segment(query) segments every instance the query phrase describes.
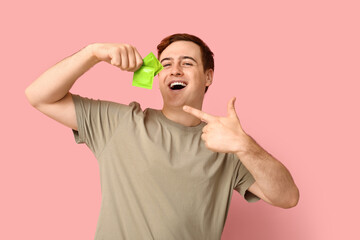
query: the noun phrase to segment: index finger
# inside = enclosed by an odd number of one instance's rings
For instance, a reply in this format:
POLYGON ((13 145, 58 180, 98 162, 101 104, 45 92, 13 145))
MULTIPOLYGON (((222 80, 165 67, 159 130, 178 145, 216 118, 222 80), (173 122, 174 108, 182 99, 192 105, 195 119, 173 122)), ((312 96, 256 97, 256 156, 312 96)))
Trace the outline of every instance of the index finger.
POLYGON ((205 122, 208 123, 215 119, 215 117, 200 110, 185 105, 183 108, 184 111, 200 119, 200 120, 205 122))

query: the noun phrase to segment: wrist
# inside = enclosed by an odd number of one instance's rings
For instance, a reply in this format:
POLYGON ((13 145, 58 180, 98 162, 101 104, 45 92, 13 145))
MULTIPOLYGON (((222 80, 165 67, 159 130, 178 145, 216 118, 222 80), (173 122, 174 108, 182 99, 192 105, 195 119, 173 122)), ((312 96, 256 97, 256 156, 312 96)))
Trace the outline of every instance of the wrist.
POLYGON ((252 137, 246 134, 245 135, 242 139, 243 139, 241 146, 241 148, 238 148, 236 152, 236 155, 240 157, 243 157, 250 154, 255 154, 260 151, 260 147, 252 137))
POLYGON ((88 45, 84 48, 85 53, 88 57, 91 63, 94 65, 102 61, 96 56, 95 51, 99 46, 99 44, 97 43, 93 43, 88 45))

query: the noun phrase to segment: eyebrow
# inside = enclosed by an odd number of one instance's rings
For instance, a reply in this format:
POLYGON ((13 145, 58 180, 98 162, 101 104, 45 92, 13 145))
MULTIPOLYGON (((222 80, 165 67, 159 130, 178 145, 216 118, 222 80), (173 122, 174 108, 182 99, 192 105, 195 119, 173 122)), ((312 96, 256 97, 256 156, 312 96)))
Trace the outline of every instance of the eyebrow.
MULTIPOLYGON (((197 62, 193 57, 187 56, 181 56, 178 58, 183 59, 190 59, 193 60, 196 64, 197 62)), ((169 57, 167 58, 165 58, 160 61, 161 64, 163 61, 169 60, 173 60, 173 58, 169 57)))

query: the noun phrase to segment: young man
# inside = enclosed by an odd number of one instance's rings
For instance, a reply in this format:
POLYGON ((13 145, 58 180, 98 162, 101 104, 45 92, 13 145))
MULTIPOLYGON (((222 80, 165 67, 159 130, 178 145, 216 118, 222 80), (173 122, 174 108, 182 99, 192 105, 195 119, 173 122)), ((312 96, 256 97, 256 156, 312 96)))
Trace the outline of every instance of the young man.
POLYGON ((160 89, 164 101, 162 110, 148 109, 142 110, 139 104, 134 102, 128 105, 85 98, 70 93, 69 91, 76 80, 98 62, 105 61, 126 71, 136 71, 142 64, 142 59, 135 47, 124 44, 92 44, 60 62, 48 70, 26 89, 26 95, 30 103, 40 111, 72 129, 77 143, 86 143, 98 160, 102 187, 102 204, 95 239, 220 239, 225 222, 233 190, 237 190, 248 201, 255 201, 260 198, 273 205, 285 208, 293 207, 298 203, 299 192, 288 170, 262 148, 242 129, 234 107, 235 97, 228 102, 228 113, 226 117, 218 117, 207 114, 201 111, 205 92, 213 80, 214 65, 212 53, 205 43, 197 37, 186 34, 175 34, 164 39, 158 46, 160 61, 165 68, 158 74, 160 89))

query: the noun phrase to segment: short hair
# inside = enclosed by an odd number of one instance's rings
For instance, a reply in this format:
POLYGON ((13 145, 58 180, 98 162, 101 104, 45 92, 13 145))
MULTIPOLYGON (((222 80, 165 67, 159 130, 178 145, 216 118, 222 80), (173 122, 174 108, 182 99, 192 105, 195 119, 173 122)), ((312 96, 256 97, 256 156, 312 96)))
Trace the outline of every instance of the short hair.
MULTIPOLYGON (((214 55, 213 53, 204 41, 203 42, 200 38, 193 35, 188 34, 184 33, 178 33, 169 36, 163 39, 157 47, 158 53, 158 58, 159 58, 162 52, 172 43, 178 41, 189 41, 193 42, 199 46, 201 51, 201 55, 202 59, 203 67, 204 72, 209 69, 212 69, 214 72, 214 55)), ((205 93, 208 89, 208 85, 205 90, 205 93)))

